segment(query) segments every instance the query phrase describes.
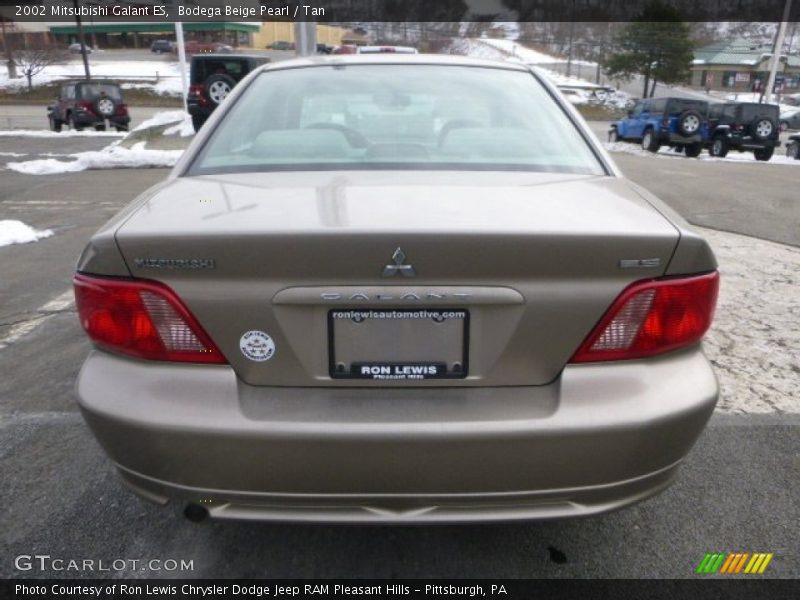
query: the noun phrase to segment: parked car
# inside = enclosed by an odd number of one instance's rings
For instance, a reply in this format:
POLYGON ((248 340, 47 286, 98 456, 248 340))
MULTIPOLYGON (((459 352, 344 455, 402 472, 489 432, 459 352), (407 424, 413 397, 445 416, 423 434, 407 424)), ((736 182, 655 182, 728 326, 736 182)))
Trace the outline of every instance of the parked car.
POLYGON ((343 44, 333 50, 333 54, 358 54, 358 46, 351 44, 343 44))
POLYGON ((295 49, 295 44, 292 42, 284 41, 275 41, 268 45, 268 48, 273 50, 288 51, 295 49))
POLYGON ((779 109, 777 105, 769 104, 728 102, 712 104, 709 109, 709 131, 707 145, 710 155, 718 157, 725 157, 731 149, 741 152, 752 151, 757 160, 767 161, 772 157, 775 147, 780 146, 779 135, 779 109))
POLYGON ((641 143, 642 148, 651 152, 657 152, 662 145, 684 151, 687 157, 695 157, 699 155, 708 137, 708 102, 683 98, 654 98, 637 101, 626 117, 612 124, 609 134, 610 141, 631 141, 641 143))
POLYGON ((127 131, 130 121, 130 116, 119 85, 113 82, 92 80, 69 82, 62 85, 59 95, 54 103, 47 108, 50 127, 52 131, 60 132, 65 124, 74 130, 80 131, 87 127, 93 127, 99 131, 105 130, 107 125, 112 126, 118 131, 127 131))
POLYGON ((262 66, 219 109, 214 129, 194 140, 166 181, 152 188, 94 235, 79 261, 74 280, 78 318, 94 347, 80 371, 76 388, 82 415, 131 490, 157 503, 178 502, 190 518, 398 523, 561 518, 607 512, 644 499, 666 488, 712 414, 718 395, 717 381, 699 343, 712 320, 718 288, 717 264, 705 239, 655 197, 627 181, 549 80, 521 64, 436 55, 295 59, 262 66))
MULTIPOLYGON (((81 54, 81 43, 73 43, 68 46, 68 51, 73 54, 81 54)), ((87 54, 91 54, 94 50, 86 43, 85 48, 87 54)))
POLYGON ((267 56, 259 55, 232 54, 199 54, 192 57, 190 72, 190 87, 187 99, 188 112, 190 113, 195 131, 198 131, 220 103, 224 100, 239 81, 254 69, 270 60, 267 56))
POLYGON ((168 40, 161 39, 159 40, 154 40, 151 45, 151 52, 159 54, 172 52, 173 50, 174 43, 168 40))
POLYGON ((779 114, 779 127, 781 131, 794 130, 800 129, 800 108, 793 110, 787 110, 779 114))
POLYGON ((207 42, 192 40, 185 43, 184 47, 186 55, 205 54, 215 53, 218 54, 223 54, 232 53, 234 50, 232 46, 219 42, 207 42))

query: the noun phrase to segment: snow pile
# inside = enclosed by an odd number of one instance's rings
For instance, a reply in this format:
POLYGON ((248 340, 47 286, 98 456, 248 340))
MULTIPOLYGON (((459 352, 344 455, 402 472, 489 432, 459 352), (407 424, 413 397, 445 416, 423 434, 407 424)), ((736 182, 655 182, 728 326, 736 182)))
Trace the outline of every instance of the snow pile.
POLYGON ((64 161, 53 159, 44 159, 20 162, 9 162, 6 166, 10 169, 21 173, 35 175, 43 175, 81 171, 91 169, 135 168, 158 167, 164 168, 174 166, 182 154, 184 150, 161 150, 147 149, 143 141, 130 148, 114 145, 109 146, 99 151, 93 151, 78 153, 71 155, 76 160, 64 161))
POLYGON ((181 110, 175 110, 173 111, 166 111, 157 113, 152 117, 144 121, 135 128, 134 131, 138 131, 154 127, 181 122, 186 118, 187 114, 181 110))
MULTIPOLYGON (((89 57, 91 75, 99 79, 105 79, 133 81, 140 80, 143 82, 123 85, 124 89, 133 87, 151 90, 158 94, 182 95, 180 64, 176 61, 158 61, 112 60, 94 61, 89 57)), ((47 66, 32 79, 35 87, 68 79, 84 77, 84 68, 81 59, 75 59, 63 64, 47 66)), ((27 80, 23 77, 9 80, 6 68, 0 71, 0 89, 11 91, 21 91, 27 88, 27 80)))
POLYGON ((195 135, 195 130, 190 115, 186 114, 183 121, 173 126, 166 129, 162 134, 167 136, 172 135, 177 135, 181 137, 189 137, 195 135))
POLYGON ((45 230, 36 230, 20 221, 16 220, 0 220, 0 247, 13 244, 31 243, 53 235, 53 231, 49 229, 45 230))
MULTIPOLYGON (((461 39, 454 42, 449 49, 451 53, 470 56, 474 58, 520 62, 537 67, 552 83, 563 88, 572 86, 573 89, 561 89, 567 100, 574 104, 594 104, 604 106, 610 109, 626 109, 634 103, 632 97, 627 93, 620 91, 607 92, 601 89, 592 89, 593 83, 573 76, 568 76, 546 68, 540 65, 563 65, 567 61, 525 47, 511 40, 489 39, 461 39)), ((573 61, 573 64, 580 64, 596 67, 596 63, 581 61, 573 61)))
POLYGON ((742 414, 781 412, 800 413, 800 397, 798 393, 797 353, 792 351, 800 346, 800 322, 797 315, 797 274, 800 270, 800 248, 775 243, 735 234, 703 229, 702 233, 710 243, 719 262, 721 275, 719 299, 714 322, 704 342, 704 348, 709 359, 714 364, 721 391, 717 410, 742 414))
MULTIPOLYGON (((715 157, 703 152, 693 160, 717 162, 723 162, 769 164, 777 164, 793 166, 800 166, 800 161, 777 153, 777 151, 769 161, 757 161, 752 152, 743 152, 731 151, 725 158, 715 157)), ((666 146, 662 146, 656 154, 643 149, 639 143, 631 142, 605 142, 604 147, 610 152, 623 153, 654 158, 675 158, 687 160, 684 154, 666 146)))
POLYGON ((49 130, 33 130, 15 129, 13 130, 0 130, 0 137, 21 137, 44 138, 73 137, 107 137, 118 138, 123 137, 127 134, 123 132, 102 131, 88 130, 78 131, 66 129, 61 132, 56 132, 49 130))
POLYGON ((178 135, 181 137, 189 137, 195 134, 190 115, 182 110, 175 111, 167 111, 158 113, 135 128, 134 131, 139 131, 151 128, 167 125, 172 125, 163 131, 163 135, 169 136, 174 135, 178 135))
MULTIPOLYGON (((479 41, 527 64, 565 64, 568 60, 543 53, 524 46, 512 40, 484 38, 479 41)), ((597 63, 588 61, 576 60, 574 59, 570 62, 574 65, 578 65, 596 67, 597 63)))

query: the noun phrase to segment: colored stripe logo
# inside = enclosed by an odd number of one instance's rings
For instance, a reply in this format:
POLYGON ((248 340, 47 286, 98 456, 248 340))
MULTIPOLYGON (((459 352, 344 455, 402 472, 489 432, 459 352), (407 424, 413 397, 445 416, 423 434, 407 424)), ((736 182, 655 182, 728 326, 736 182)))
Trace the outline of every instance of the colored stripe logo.
POLYGON ((706 553, 696 570, 696 574, 762 574, 773 557, 773 553, 756 553, 739 552, 735 553, 706 553))

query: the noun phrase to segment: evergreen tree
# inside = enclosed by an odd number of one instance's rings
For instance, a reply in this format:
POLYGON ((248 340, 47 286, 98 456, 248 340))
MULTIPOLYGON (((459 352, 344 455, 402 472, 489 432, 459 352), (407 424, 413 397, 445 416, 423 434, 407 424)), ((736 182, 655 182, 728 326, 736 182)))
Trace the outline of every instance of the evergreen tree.
POLYGON ((626 26, 615 40, 617 50, 604 64, 606 73, 611 77, 628 79, 635 75, 642 75, 644 80, 642 97, 653 96, 656 81, 669 84, 685 82, 688 77, 693 54, 693 43, 690 38, 690 27, 680 19, 680 13, 670 5, 656 0, 647 5, 641 15, 626 26), (648 92, 652 80, 652 86, 648 92))

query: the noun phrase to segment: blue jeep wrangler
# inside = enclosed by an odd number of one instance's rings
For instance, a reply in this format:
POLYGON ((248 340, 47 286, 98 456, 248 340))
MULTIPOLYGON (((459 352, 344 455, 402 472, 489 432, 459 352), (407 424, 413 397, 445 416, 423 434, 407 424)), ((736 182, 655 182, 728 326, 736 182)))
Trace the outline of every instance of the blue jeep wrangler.
POLYGON ((627 117, 612 124, 609 134, 609 141, 630 141, 639 142, 644 149, 656 153, 663 144, 680 151, 684 151, 687 157, 695 157, 699 155, 708 139, 708 101, 683 98, 652 98, 637 101, 634 107, 628 113, 627 117))

